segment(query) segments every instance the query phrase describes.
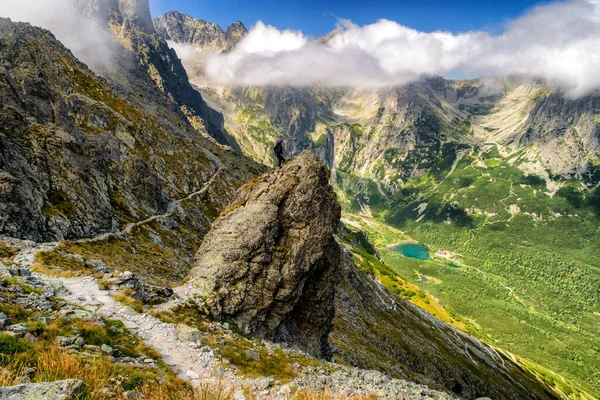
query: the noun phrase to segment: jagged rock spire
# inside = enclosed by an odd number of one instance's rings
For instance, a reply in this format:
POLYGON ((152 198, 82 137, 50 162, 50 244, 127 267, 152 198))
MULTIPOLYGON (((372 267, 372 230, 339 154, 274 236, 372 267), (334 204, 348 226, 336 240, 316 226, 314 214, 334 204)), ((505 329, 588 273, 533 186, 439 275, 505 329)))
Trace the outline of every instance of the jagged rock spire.
POLYGON ((137 26, 147 33, 155 33, 155 31, 150 11, 148 0, 118 0, 119 9, 125 21, 130 21, 132 24, 137 26))
POLYGON ((149 0, 73 0, 81 14, 87 17, 95 20, 103 24, 109 22, 111 12, 116 12, 122 19, 123 24, 127 26, 134 26, 140 29, 146 33, 153 34, 155 31, 150 12, 149 0))
POLYGON ((265 174, 256 181, 240 188, 232 204, 223 216, 216 220, 197 253, 196 267, 192 272, 192 284, 205 297, 214 316, 220 319, 233 320, 244 333, 288 343, 318 357, 330 358, 332 353, 327 339, 332 327, 334 290, 341 251, 333 236, 340 221, 340 207, 329 181, 330 171, 311 153, 306 151, 281 170, 265 174))

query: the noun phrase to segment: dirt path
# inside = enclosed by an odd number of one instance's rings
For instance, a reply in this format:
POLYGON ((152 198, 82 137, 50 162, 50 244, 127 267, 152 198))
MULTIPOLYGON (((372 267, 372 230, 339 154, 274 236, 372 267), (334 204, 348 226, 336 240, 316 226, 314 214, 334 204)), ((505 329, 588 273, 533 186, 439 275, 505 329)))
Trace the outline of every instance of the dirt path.
MULTIPOLYGON (((220 386, 234 389, 234 398, 244 399, 241 382, 231 371, 225 370, 218 371, 219 362, 210 349, 202 351, 194 344, 178 340, 175 333, 176 325, 163 322, 147 313, 138 313, 130 307, 122 305, 113 298, 109 292, 101 289, 92 276, 80 276, 72 278, 52 278, 61 282, 70 294, 61 296, 73 304, 86 308, 108 319, 119 320, 130 330, 144 340, 148 346, 159 352, 167 364, 183 379, 190 381, 192 385, 198 388, 208 385, 220 386)), ((135 228, 156 220, 171 216, 180 204, 206 192, 217 178, 221 170, 219 170, 198 190, 180 199, 170 203, 166 213, 152 216, 139 222, 127 224, 124 229, 115 233, 108 233, 89 238, 67 241, 71 243, 83 243, 98 242, 114 236, 123 236, 129 234, 135 228)), ((31 241, 9 238, 1 238, 7 245, 17 247, 21 251, 13 258, 16 263, 28 267, 34 264, 36 253, 52 250, 58 246, 59 242, 38 243, 31 241)), ((43 279, 47 279, 43 274, 34 273, 43 279)))
POLYGON ((200 388, 208 383, 215 386, 220 384, 231 388, 235 388, 238 393, 238 399, 241 393, 240 384, 231 371, 224 370, 219 373, 217 369, 219 363, 211 350, 205 351, 200 350, 197 345, 191 343, 178 340, 175 333, 176 325, 164 322, 146 313, 138 313, 130 307, 122 305, 113 298, 108 291, 101 290, 93 277, 86 276, 72 278, 58 278, 70 293, 66 296, 62 296, 65 300, 99 314, 108 319, 118 320, 122 321, 126 328, 136 334, 145 341, 147 345, 160 353, 164 360, 181 378, 189 381, 193 386, 200 388))
POLYGON ((158 214, 137 222, 127 224, 121 231, 114 233, 107 233, 94 237, 68 241, 70 243, 91 243, 103 241, 111 237, 125 236, 131 233, 134 228, 141 226, 162 218, 167 218, 173 215, 178 206, 182 203, 206 192, 218 177, 223 168, 221 168, 198 190, 183 198, 170 202, 167 208, 167 212, 163 214, 158 214))

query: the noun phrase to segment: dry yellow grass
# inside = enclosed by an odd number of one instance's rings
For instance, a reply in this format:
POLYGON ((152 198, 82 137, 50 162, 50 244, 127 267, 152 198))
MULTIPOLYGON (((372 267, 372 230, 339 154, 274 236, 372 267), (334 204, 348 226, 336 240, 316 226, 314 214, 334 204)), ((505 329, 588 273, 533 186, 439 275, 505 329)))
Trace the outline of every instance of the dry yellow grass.
POLYGON ((114 294, 113 297, 115 300, 126 306, 133 308, 136 312, 141 313, 143 312, 143 304, 138 300, 133 297, 129 292, 125 291, 121 291, 114 294))

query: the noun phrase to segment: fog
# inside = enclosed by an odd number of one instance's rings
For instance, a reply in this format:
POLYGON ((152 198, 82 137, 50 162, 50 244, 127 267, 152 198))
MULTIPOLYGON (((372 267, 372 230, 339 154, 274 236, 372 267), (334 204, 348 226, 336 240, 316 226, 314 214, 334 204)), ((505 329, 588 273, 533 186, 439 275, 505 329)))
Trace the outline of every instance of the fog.
MULTIPOLYGON (((31 23, 33 25, 42 27, 49 30, 68 48, 72 51, 75 56, 93 68, 110 68, 114 59, 115 51, 115 44, 110 33, 96 21, 85 18, 77 11, 75 0, 0 0, 0 17, 7 17, 14 21, 31 23)), ((98 4, 107 0, 97 0, 98 4)))
POLYGON ((205 73, 210 80, 218 84, 239 85, 309 85, 320 84, 333 86, 372 87, 405 84, 426 75, 448 76, 454 74, 477 76, 484 75, 498 76, 515 75, 532 78, 541 78, 562 89, 571 97, 578 97, 600 88, 600 0, 572 0, 537 6, 520 17, 507 23, 503 32, 497 35, 484 31, 453 33, 441 31, 422 32, 389 20, 381 20, 369 25, 358 26, 347 20, 340 20, 335 34, 323 44, 298 31, 280 30, 259 21, 231 53, 208 56, 205 65, 205 73))

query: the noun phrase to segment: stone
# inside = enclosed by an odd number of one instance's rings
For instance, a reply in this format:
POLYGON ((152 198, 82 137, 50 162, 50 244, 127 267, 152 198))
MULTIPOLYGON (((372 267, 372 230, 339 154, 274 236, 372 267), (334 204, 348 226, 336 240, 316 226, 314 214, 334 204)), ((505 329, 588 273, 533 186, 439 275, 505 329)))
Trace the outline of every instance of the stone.
POLYGON ((0 312, 0 329, 3 329, 8 326, 12 324, 12 323, 11 319, 5 314, 6 313, 0 312))
POLYGON ((84 338, 80 337, 78 337, 72 342, 79 347, 84 347, 86 343, 84 338))
POLYGON ((104 354, 109 355, 113 355, 114 351, 114 349, 110 346, 106 344, 103 344, 99 347, 101 347, 101 352, 104 354))
POLYGON ((15 324, 10 326, 6 329, 9 332, 13 333, 15 336, 19 337, 23 337, 28 333, 32 331, 24 325, 22 324, 15 324))
POLYGON ((338 276, 337 272, 341 249, 333 237, 339 223, 341 211, 334 190, 329 184, 330 170, 310 152, 305 151, 278 171, 267 173, 251 183, 240 188, 226 212, 213 223, 212 229, 206 236, 197 253, 196 265, 191 274, 191 284, 206 301, 212 315, 219 319, 234 321, 242 332, 278 342, 286 342, 316 357, 331 358, 332 354, 328 341, 328 335, 332 328, 334 287, 338 276))
POLYGON ((260 390, 265 390, 269 388, 272 384, 273 382, 271 378, 267 378, 263 377, 256 380, 256 387, 260 390))
POLYGON ((183 342, 190 342, 202 344, 202 333, 198 329, 190 327, 186 325, 182 324, 178 324, 176 327, 175 332, 177 339, 183 342))
POLYGON ((102 354, 102 351, 100 346, 92 345, 84 345, 83 348, 83 350, 89 353, 96 354, 102 354))
POLYGON ((25 340, 30 342, 32 343, 36 343, 38 340, 34 335, 30 333, 26 333, 24 337, 25 340))
POLYGON ((59 346, 63 346, 64 347, 68 346, 72 344, 72 340, 70 338, 62 336, 57 336, 56 341, 59 346))
POLYGON ((194 371, 188 370, 186 373, 186 374, 188 378, 193 380, 201 378, 200 377, 200 375, 194 371))
POLYGON ((292 391, 289 385, 283 385, 279 390, 279 394, 286 396, 287 396, 291 395, 292 391))
POLYGON ((0 387, 0 398, 4 400, 75 400, 84 394, 85 387, 82 381, 73 379, 68 380, 43 383, 28 384, 8 387, 0 387))
POLYGON ((215 376, 219 378, 223 377, 225 373, 225 368, 221 365, 220 365, 216 367, 215 372, 215 376))

